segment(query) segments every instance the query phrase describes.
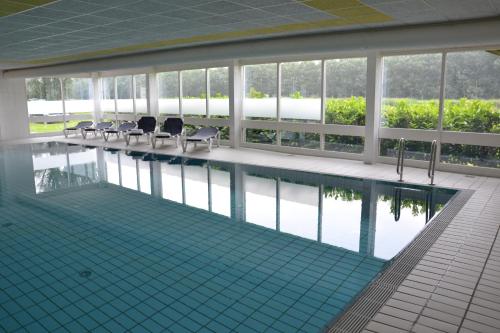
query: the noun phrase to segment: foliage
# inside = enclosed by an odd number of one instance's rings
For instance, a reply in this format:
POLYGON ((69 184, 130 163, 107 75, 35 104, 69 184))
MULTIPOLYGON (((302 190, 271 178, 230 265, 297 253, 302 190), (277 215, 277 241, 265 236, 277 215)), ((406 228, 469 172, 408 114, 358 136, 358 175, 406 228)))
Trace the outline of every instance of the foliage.
POLYGON ((327 99, 326 103, 325 112, 325 122, 329 124, 331 123, 336 124, 365 126, 366 102, 364 97, 351 97, 349 98, 327 99))
POLYGON ((297 91, 293 92, 290 96, 291 98, 296 99, 302 99, 303 97, 300 91, 297 91))
POLYGON ((262 99, 268 97, 268 95, 262 92, 255 89, 254 87, 250 87, 248 95, 249 98, 258 99, 262 99))

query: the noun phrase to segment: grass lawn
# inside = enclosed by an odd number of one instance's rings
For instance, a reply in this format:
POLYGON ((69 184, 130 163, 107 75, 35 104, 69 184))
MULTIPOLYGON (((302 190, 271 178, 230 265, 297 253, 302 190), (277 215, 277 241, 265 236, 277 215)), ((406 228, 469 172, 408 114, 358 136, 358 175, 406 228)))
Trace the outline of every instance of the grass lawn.
MULTIPOLYGON (((34 122, 30 123, 30 132, 33 133, 47 133, 62 132, 64 128, 64 124, 63 122, 53 123, 32 123, 34 122)), ((75 126, 79 121, 67 121, 67 127, 75 126)))

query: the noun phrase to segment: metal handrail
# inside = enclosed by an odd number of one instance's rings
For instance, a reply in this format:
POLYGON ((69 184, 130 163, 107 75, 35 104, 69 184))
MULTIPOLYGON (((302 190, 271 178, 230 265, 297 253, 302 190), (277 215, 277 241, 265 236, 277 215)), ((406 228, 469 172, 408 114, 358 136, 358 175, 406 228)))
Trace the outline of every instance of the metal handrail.
POLYGON ((404 157, 406 141, 404 138, 400 138, 402 139, 399 139, 398 153, 397 160, 397 166, 396 170, 398 175, 400 175, 400 177, 399 181, 402 182, 403 180, 404 157))
POLYGON ((437 141, 435 140, 433 140, 431 145, 431 149, 430 158, 428 169, 428 177, 431 179, 430 184, 430 185, 434 185, 434 179, 436 162, 437 150, 437 141))

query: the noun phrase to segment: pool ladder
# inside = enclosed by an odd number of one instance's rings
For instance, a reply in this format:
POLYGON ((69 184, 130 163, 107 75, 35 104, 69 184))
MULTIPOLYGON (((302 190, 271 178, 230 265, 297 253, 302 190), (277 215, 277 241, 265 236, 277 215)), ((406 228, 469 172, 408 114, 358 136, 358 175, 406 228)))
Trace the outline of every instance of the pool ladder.
POLYGON ((434 179, 436 162, 437 150, 437 141, 433 139, 431 146, 431 150, 429 163, 428 170, 428 178, 430 178, 430 185, 434 185, 434 179))
POLYGON ((398 148, 397 163, 397 167, 396 169, 397 173, 400 177, 399 181, 403 183, 403 179, 404 159, 404 155, 405 151, 406 141, 404 138, 400 138, 399 141, 398 148))

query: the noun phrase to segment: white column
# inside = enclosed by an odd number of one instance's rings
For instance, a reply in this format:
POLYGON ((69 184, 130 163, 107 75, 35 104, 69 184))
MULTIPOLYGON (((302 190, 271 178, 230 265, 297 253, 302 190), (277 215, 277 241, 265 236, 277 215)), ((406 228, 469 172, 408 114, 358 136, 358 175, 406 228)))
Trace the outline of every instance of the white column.
POLYGON ((243 91, 242 86, 243 84, 242 79, 243 77, 242 72, 242 68, 237 61, 234 61, 232 65, 229 68, 229 102, 230 124, 230 133, 231 147, 236 149, 240 147, 241 135, 242 104, 242 95, 243 91))
POLYGON ((156 73, 150 73, 146 75, 147 91, 147 106, 149 115, 157 118, 158 120, 159 114, 159 103, 158 99, 159 95, 157 76, 156 73))
POLYGON ((94 107, 94 121, 97 122, 101 121, 102 117, 101 106, 101 93, 100 95, 101 87, 101 81, 96 72, 95 74, 92 74, 92 83, 94 107))
POLYGON ((5 78, 0 72, 0 140, 6 140, 11 139, 24 138, 29 136, 29 119, 27 105, 25 78, 5 78))
POLYGON ((373 51, 368 54, 367 65, 367 78, 366 101, 365 135, 364 156, 364 162, 367 164, 375 163, 378 152, 378 137, 380 117, 381 100, 382 90, 382 79, 383 67, 382 58, 378 52, 373 51))

